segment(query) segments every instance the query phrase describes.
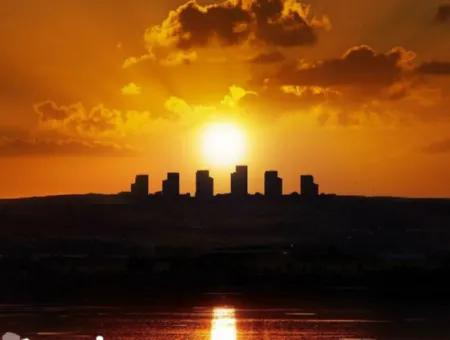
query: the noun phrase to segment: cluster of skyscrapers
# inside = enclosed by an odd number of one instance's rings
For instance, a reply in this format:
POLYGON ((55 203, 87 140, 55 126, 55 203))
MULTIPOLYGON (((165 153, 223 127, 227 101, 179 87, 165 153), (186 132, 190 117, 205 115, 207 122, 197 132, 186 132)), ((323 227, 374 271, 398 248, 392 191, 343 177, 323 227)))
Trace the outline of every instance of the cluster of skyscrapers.
MULTIPOLYGON (((248 194, 248 166, 236 166, 235 172, 231 173, 231 196, 238 198, 246 197, 248 194)), ((200 170, 196 172, 196 184, 195 197, 199 199, 209 199, 214 197, 214 180, 210 175, 208 170, 200 170)), ((283 190, 283 180, 278 175, 278 171, 265 171, 264 182, 264 194, 266 197, 273 198, 281 197, 283 190)), ((170 172, 162 184, 162 189, 161 196, 169 198, 175 198, 180 196, 180 173, 170 172)), ((319 196, 319 185, 314 182, 314 177, 310 175, 300 175, 300 191, 302 196, 309 198, 319 196)), ((134 198, 144 198, 148 196, 149 190, 149 179, 148 175, 137 175, 134 183, 131 184, 131 193, 134 198)))

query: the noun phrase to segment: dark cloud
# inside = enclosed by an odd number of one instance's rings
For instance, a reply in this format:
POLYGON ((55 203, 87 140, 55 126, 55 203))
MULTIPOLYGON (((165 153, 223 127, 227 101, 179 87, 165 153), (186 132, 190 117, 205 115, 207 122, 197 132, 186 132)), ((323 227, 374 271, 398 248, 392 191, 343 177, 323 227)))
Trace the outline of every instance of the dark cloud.
POLYGON ((418 69, 417 69, 419 73, 434 75, 450 75, 450 62, 449 62, 430 61, 432 62, 427 62, 420 65, 418 69))
POLYGON ((376 86, 387 86, 393 84, 401 78, 410 61, 414 58, 414 54, 400 47, 395 48, 386 53, 377 53, 370 47, 363 45, 349 49, 343 56, 339 58, 325 60, 314 64, 290 65, 285 65, 277 75, 278 81, 285 84, 312 86, 365 85, 365 87, 376 86))
POLYGON ((56 156, 127 156, 133 155, 133 151, 129 148, 123 147, 118 145, 95 142, 83 142, 67 140, 58 141, 46 139, 32 139, 12 138, 0 137, 0 157, 40 156, 47 156, 51 155, 56 156))
POLYGON ((195 0, 191 0, 170 13, 161 25, 149 28, 146 33, 146 41, 151 54, 158 48, 174 47, 184 50, 196 47, 204 47, 214 40, 223 45, 235 45, 247 41, 255 39, 260 42, 274 46, 282 46, 286 47, 308 45, 315 43, 317 39, 316 30, 329 26, 329 20, 325 17, 320 19, 309 16, 309 7, 299 1, 285 0, 227 0, 218 4, 206 5, 199 5, 195 0))
POLYGON ((425 147, 423 150, 426 153, 435 154, 446 153, 450 153, 450 138, 448 139, 443 140, 435 142, 434 142, 425 147))
POLYGON ((178 44, 178 48, 187 49, 197 46, 203 46, 207 45, 211 38, 216 38, 226 45, 233 45, 238 43, 247 37, 250 31, 249 25, 251 19, 249 13, 242 8, 230 2, 226 2, 222 4, 203 7, 192 0, 177 10, 178 15, 175 20, 179 21, 180 32, 173 32, 179 35, 178 44))
POLYGON ((279 51, 275 51, 275 52, 262 53, 249 60, 249 62, 256 64, 265 64, 281 62, 281 61, 285 60, 285 56, 280 52, 279 51))
POLYGON ((315 43, 317 39, 315 31, 311 24, 306 19, 301 7, 294 7, 294 2, 290 2, 279 0, 257 0, 252 2, 251 10, 256 20, 256 37, 262 41, 272 45, 283 46, 289 47, 290 46, 309 45, 315 43))
POLYGON ((450 21, 450 3, 446 3, 440 5, 437 10, 436 16, 435 18, 437 22, 442 23, 449 23, 450 21))

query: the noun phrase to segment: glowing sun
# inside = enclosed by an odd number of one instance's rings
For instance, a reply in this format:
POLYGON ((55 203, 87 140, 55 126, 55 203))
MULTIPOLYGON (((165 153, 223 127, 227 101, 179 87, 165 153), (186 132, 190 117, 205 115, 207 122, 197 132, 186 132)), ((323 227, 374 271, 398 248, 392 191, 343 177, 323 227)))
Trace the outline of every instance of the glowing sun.
POLYGON ((204 131, 202 143, 203 153, 206 160, 214 165, 223 166, 234 165, 241 161, 245 152, 245 135, 242 129, 237 125, 230 123, 215 123, 207 126, 204 131))

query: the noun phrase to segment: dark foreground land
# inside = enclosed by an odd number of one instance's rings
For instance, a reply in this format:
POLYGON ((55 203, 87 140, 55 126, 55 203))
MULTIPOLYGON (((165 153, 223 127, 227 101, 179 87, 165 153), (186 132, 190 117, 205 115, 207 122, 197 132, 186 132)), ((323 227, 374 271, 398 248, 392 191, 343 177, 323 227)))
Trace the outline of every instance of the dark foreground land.
POLYGON ((347 294, 401 298, 406 297, 448 299, 450 283, 450 200, 438 200, 323 196, 309 201, 295 195, 277 200, 254 197, 238 200, 226 196, 203 202, 188 198, 170 201, 155 197, 143 202, 134 202, 125 196, 87 195, 0 201, 0 302, 33 301, 77 301, 81 299, 107 301, 114 295, 115 300, 139 301, 143 297, 181 296, 211 291, 235 291, 262 295, 273 294, 347 294))

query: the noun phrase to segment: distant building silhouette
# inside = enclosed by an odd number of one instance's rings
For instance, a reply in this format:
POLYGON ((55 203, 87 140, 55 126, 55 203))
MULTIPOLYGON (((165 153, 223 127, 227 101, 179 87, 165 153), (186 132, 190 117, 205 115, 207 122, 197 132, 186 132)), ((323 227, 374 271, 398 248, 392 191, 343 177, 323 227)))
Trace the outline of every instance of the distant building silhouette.
POLYGON ((180 175, 181 174, 172 172, 167 174, 167 179, 163 181, 163 185, 162 192, 163 196, 172 198, 174 197, 178 197, 180 193, 180 175))
POLYGON ((319 195, 319 185, 314 182, 314 177, 311 175, 302 175, 300 180, 301 184, 301 195, 305 197, 315 197, 319 195))
POLYGON ((264 195, 267 197, 278 197, 282 196, 282 179, 278 176, 278 172, 276 171, 267 171, 265 172, 264 181, 264 195))
POLYGON ((232 196, 239 197, 243 197, 247 195, 248 193, 248 166, 244 166, 240 165, 242 166, 236 166, 236 168, 235 172, 231 174, 231 192, 232 196))
POLYGON ((137 175, 135 178, 135 182, 131 184, 131 195, 135 198, 139 199, 143 199, 148 197, 149 187, 149 176, 147 175, 137 175))
POLYGON ((196 191, 195 195, 197 198, 204 199, 208 199, 213 197, 214 195, 214 179, 209 175, 209 171, 207 170, 200 170, 196 172, 196 191))

